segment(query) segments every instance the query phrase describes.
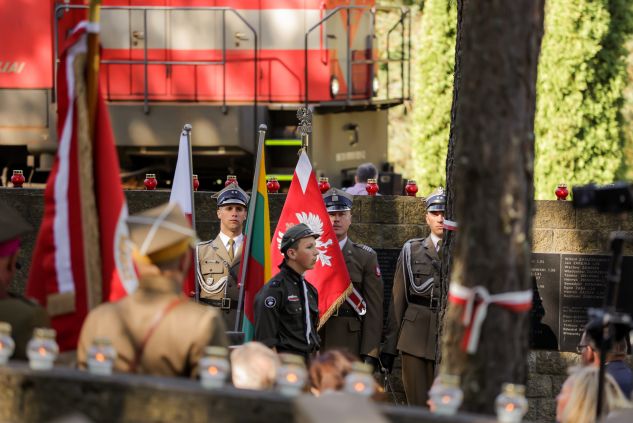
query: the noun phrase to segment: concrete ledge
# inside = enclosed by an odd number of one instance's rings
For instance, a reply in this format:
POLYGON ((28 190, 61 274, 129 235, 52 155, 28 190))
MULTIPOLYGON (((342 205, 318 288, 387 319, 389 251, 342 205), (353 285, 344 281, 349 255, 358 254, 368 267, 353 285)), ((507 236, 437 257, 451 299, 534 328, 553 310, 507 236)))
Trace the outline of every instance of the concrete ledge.
MULTIPOLYGON (((195 380, 122 374, 108 376, 97 376, 77 370, 64 368, 36 372, 29 369, 26 363, 12 362, 8 367, 0 367, 0 421, 15 422, 42 422, 79 412, 95 422, 174 422, 199 423, 211 421, 215 423, 286 422, 305 422, 306 411, 297 409, 304 403, 311 404, 312 410, 316 401, 306 396, 295 399, 286 398, 274 392, 239 390, 229 386, 217 391, 204 390, 195 380)), ((436 416, 419 407, 399 407, 373 403, 380 414, 375 421, 387 420, 394 423, 469 422, 495 422, 488 417, 464 414, 450 417, 436 416)), ((324 407, 336 406, 337 410, 329 410, 323 417, 332 417, 335 411, 342 417, 346 414, 353 415, 356 409, 348 403, 329 402, 326 396, 317 401, 324 407)), ((310 420, 311 422, 335 423, 330 419, 310 420)), ((341 418, 335 421, 353 421, 341 418)))

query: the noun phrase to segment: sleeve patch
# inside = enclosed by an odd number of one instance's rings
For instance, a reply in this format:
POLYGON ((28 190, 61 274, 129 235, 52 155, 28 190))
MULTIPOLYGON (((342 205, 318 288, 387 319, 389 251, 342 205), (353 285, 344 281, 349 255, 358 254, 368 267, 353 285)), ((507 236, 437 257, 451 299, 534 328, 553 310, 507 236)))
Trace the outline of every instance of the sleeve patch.
POLYGON ((277 302, 276 298, 272 296, 267 296, 264 301, 264 305, 268 308, 272 308, 271 309, 275 307, 277 302))

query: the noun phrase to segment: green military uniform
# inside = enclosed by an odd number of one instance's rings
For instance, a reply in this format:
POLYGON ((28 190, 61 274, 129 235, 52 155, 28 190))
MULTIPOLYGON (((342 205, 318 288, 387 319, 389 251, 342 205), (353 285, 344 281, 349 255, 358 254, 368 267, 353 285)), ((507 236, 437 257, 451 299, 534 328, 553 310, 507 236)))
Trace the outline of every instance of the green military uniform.
POLYGON ((4 267, 0 273, 0 321, 9 323, 13 329, 11 335, 15 342, 15 350, 12 358, 21 359, 26 359, 26 346, 32 335, 33 329, 37 327, 50 327, 50 320, 45 310, 35 302, 17 294, 8 292, 8 288, 11 282, 16 269, 16 260, 20 245, 20 237, 31 230, 31 226, 12 208, 5 204, 0 204, 0 266, 4 267))
MULTIPOLYGON (((437 328, 440 294, 440 281, 441 261, 434 242, 431 235, 422 239, 414 239, 407 241, 403 247, 396 266, 385 341, 381 356, 394 356, 400 350, 402 361, 402 378, 408 403, 412 405, 425 406, 434 377, 434 368, 437 339, 437 328)), ((427 211, 444 211, 445 199, 444 192, 440 191, 437 195, 430 196, 427 200, 427 211)))
POLYGON ((186 264, 196 235, 178 205, 170 203, 128 218, 131 239, 137 245, 141 246, 137 256, 140 277, 138 290, 118 302, 102 304, 90 312, 85 321, 81 331, 77 352, 78 363, 82 369, 86 367, 88 350, 96 338, 109 338, 118 354, 114 367, 116 371, 169 376, 196 376, 198 363, 207 345, 228 346, 224 322, 216 309, 199 305, 181 295, 182 285, 186 272, 186 264))
MULTIPOLYGON (((382 331, 384 288, 376 252, 366 245, 355 243, 348 237, 342 247, 342 251, 350 278, 356 291, 361 295, 365 302, 366 308, 365 314, 361 316, 348 302, 343 303, 324 325, 320 332, 321 340, 321 350, 336 349, 344 349, 358 356, 373 358, 372 363, 377 362, 382 331)), ((338 212, 351 211, 352 201, 352 196, 342 191, 333 188, 324 194, 324 199, 328 212, 338 212)))
MULTIPOLYGON (((255 329, 254 339, 280 352, 300 355, 307 359, 310 355, 319 349, 320 341, 317 331, 317 327, 319 319, 318 300, 318 293, 315 287, 289 266, 285 260, 280 266, 280 272, 261 288, 255 297, 254 306, 255 329)), ((306 224, 299 224, 288 229, 282 238, 281 249, 283 254, 297 240, 307 237, 319 237, 306 224)))
MULTIPOLYGON (((213 240, 199 243, 196 247, 197 262, 196 277, 198 285, 200 302, 220 309, 227 328, 234 328, 239 298, 238 275, 241 261, 242 251, 241 243, 237 248, 233 247, 232 253, 222 239, 222 235, 220 234, 213 240)), ((229 205, 238 205, 247 206, 249 198, 247 194, 236 185, 231 184, 218 193, 217 207, 223 207, 229 205)), ((239 240, 244 240, 242 235, 239 240)))

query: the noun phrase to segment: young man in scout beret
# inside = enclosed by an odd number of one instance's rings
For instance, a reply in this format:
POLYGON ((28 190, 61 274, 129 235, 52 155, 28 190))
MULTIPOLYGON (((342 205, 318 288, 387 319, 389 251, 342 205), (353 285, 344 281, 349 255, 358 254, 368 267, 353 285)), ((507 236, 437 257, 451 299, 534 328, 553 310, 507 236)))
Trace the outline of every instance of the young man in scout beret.
POLYGON ((427 238, 412 239, 406 242, 399 257, 396 267, 384 346, 380 357, 383 367, 391 371, 394 359, 399 350, 402 360, 402 377, 408 404, 413 405, 425 406, 434 376, 434 368, 437 337, 437 323, 440 294, 440 277, 441 261, 440 254, 446 199, 443 189, 439 188, 426 199, 426 221, 431 233, 427 238))
POLYGON ((200 302, 220 309, 228 329, 234 328, 239 297, 238 276, 244 237, 243 232, 244 222, 246 218, 249 197, 237 184, 231 184, 218 193, 217 202, 217 216, 220 221, 220 232, 215 239, 200 243, 196 246, 198 261, 196 276, 197 282, 200 287, 200 302))
POLYGON ((17 261, 21 243, 21 236, 31 231, 31 226, 12 208, 4 204, 0 204, 0 322, 8 322, 12 327, 12 336, 15 342, 15 349, 12 359, 26 359, 26 346, 32 335, 33 329, 37 327, 50 327, 50 320, 45 310, 35 302, 8 290, 18 268, 17 261))
POLYGON ((317 330, 319 316, 318 307, 318 294, 316 288, 303 278, 303 274, 314 267, 318 254, 316 242, 320 235, 314 232, 305 224, 301 223, 288 229, 282 238, 280 250, 284 255, 284 259, 280 266, 280 272, 264 285, 255 297, 255 330, 254 339, 281 353, 288 353, 300 355, 307 359, 319 349, 320 342, 317 330))
POLYGON ((341 304, 333 316, 329 318, 320 333, 322 341, 321 350, 344 349, 360 357, 366 362, 378 369, 378 361, 383 322, 383 285, 376 252, 368 246, 354 242, 348 236, 348 231, 352 223, 352 211, 353 196, 341 190, 332 188, 323 195, 324 201, 335 233, 345 260, 346 266, 352 283, 355 289, 365 301, 366 306, 363 311, 357 310, 347 302, 341 304))
POLYGON ((117 352, 117 356, 114 367, 116 371, 167 376, 196 376, 198 362, 206 345, 228 346, 224 322, 216 309, 196 304, 181 294, 182 285, 192 260, 192 247, 196 241, 195 233, 178 205, 171 202, 128 218, 127 222, 131 239, 138 249, 136 256, 140 277, 138 290, 118 302, 102 304, 89 313, 82 328, 77 353, 80 367, 86 368, 88 350, 96 338, 109 338, 117 352))

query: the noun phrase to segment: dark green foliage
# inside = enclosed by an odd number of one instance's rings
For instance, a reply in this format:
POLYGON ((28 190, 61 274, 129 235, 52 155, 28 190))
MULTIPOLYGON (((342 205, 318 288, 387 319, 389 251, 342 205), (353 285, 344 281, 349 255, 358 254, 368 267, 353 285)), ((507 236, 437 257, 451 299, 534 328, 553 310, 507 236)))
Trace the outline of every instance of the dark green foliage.
POLYGON ((625 43, 633 27, 633 12, 631 0, 556 0, 546 2, 545 29, 540 58, 537 91, 538 95, 535 128, 536 137, 535 192, 537 199, 554 199, 553 193, 558 183, 579 184, 591 182, 606 183, 613 181, 624 173, 623 152, 624 141, 623 122, 621 111, 623 104, 623 93, 627 83, 625 43))

